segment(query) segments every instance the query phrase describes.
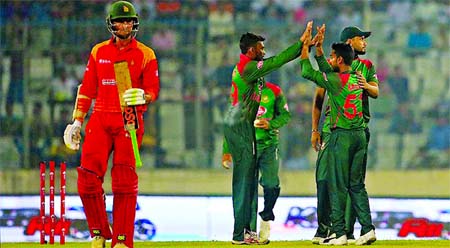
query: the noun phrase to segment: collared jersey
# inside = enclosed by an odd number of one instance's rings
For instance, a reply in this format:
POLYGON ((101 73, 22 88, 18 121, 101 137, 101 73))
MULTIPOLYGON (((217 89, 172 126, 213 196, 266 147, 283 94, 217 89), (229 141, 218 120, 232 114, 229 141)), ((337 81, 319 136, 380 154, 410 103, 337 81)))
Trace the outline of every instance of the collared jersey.
POLYGON ((283 65, 299 56, 301 46, 301 42, 297 42, 277 55, 261 61, 252 60, 244 54, 240 54, 240 59, 233 71, 232 78, 232 83, 230 95, 230 101, 229 110, 225 117, 225 123, 231 124, 244 120, 253 122, 258 108, 261 95, 261 91, 265 83, 264 76, 277 69, 283 65))
MULTIPOLYGON (((158 96, 160 87, 159 83, 158 66, 155 54, 153 50, 135 39, 132 39, 131 43, 123 49, 119 50, 114 43, 114 38, 97 44, 92 49, 81 86, 78 94, 86 96, 92 99, 96 99, 94 107, 94 111, 107 112, 121 112, 120 102, 116 82, 114 67, 114 62, 127 61, 130 73, 133 88, 139 88, 143 89, 145 93, 150 95, 152 102, 156 100, 158 96)), ((137 106, 137 111, 146 111, 148 105, 141 105, 137 106)))
MULTIPOLYGON (((228 111, 225 114, 224 121, 224 125, 233 126, 239 123, 248 122, 252 125, 254 120, 255 120, 260 101, 261 93, 265 83, 264 76, 277 69, 288 62, 298 57, 301 51, 302 43, 298 41, 277 55, 261 61, 252 60, 244 54, 240 54, 240 60, 235 67, 232 73, 232 82, 230 94, 228 111)), ((223 153, 229 153, 228 144, 224 138, 223 149, 223 153)), ((249 137, 252 141, 254 139, 249 137)))
MULTIPOLYGON (((376 73, 375 67, 371 61, 367 59, 362 59, 358 57, 352 61, 352 71, 359 71, 365 78, 367 82, 372 82, 379 83, 376 73)), ((363 103, 363 114, 366 128, 370 120, 370 114, 369 97, 367 92, 363 91, 362 101, 363 103)), ((324 56, 315 56, 320 71, 325 72, 332 72, 333 70, 328 62, 324 56)), ((330 106, 329 106, 328 101, 326 105, 325 118, 322 130, 324 132, 330 132, 330 125, 329 110, 330 106)))
POLYGON ((285 125, 289 122, 291 118, 291 114, 289 110, 287 101, 281 89, 278 85, 266 81, 266 86, 263 88, 259 107, 257 115, 257 119, 266 119, 269 123, 269 129, 255 128, 257 146, 262 148, 267 147, 271 145, 277 145, 279 141, 279 128, 285 125))
POLYGON ((302 71, 302 76, 307 79, 312 81, 321 87, 326 89, 328 94, 330 107, 329 114, 330 128, 354 129, 363 128, 365 127, 365 123, 363 115, 363 105, 362 101, 363 89, 359 88, 357 77, 354 71, 351 71, 347 73, 325 72, 316 71, 312 67, 309 58, 301 59, 302 71))

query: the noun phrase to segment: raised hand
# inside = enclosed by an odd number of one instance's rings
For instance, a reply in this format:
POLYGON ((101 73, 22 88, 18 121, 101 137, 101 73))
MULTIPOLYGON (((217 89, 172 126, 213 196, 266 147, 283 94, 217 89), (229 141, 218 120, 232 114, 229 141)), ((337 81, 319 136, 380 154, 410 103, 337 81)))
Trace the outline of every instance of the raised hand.
POLYGON ((300 39, 301 43, 302 42, 304 46, 307 41, 309 43, 307 44, 308 46, 311 40, 312 33, 313 21, 309 21, 307 24, 306 28, 300 39))
POLYGON ((324 36, 326 28, 325 24, 322 24, 319 28, 319 26, 316 27, 317 31, 317 32, 313 39, 312 40, 312 44, 318 47, 322 46, 324 40, 324 36))

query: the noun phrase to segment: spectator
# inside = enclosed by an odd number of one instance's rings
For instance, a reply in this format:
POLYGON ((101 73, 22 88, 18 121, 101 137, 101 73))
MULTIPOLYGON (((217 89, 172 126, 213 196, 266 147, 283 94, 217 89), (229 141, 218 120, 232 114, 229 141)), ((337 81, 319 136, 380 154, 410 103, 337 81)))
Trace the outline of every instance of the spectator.
POLYGON ((160 53, 162 54, 162 56, 166 55, 171 52, 175 52, 176 48, 177 38, 177 33, 168 25, 160 25, 154 33, 151 39, 151 43, 154 48, 160 53))
POLYGON ((420 19, 416 20, 416 25, 408 35, 407 45, 408 51, 407 49, 407 54, 410 58, 411 63, 410 63, 412 71, 416 69, 416 59, 419 57, 425 56, 430 48, 432 48, 432 37, 430 33, 426 28, 426 24, 424 20, 420 19))
POLYGON ((52 134, 50 130, 50 125, 43 115, 43 104, 40 102, 35 102, 33 106, 32 114, 30 129, 29 145, 30 151, 30 155, 29 166, 37 165, 41 161, 46 160, 48 155, 51 144, 51 140, 52 134))
POLYGON ((401 65, 395 65, 394 68, 393 74, 387 79, 388 83, 392 91, 396 98, 398 104, 408 103, 410 99, 409 84, 409 80, 403 71, 401 65))
POLYGON ((416 155, 410 162, 407 167, 415 169, 418 168, 424 168, 428 169, 433 168, 449 168, 450 148, 450 133, 449 110, 450 105, 447 103, 436 107, 434 122, 428 133, 426 144, 424 146, 420 147, 416 155))
POLYGON ((223 1, 219 1, 214 4, 211 4, 209 13, 208 18, 209 29, 208 31, 210 39, 212 39, 218 36, 232 36, 235 30, 234 25, 233 6, 223 1))

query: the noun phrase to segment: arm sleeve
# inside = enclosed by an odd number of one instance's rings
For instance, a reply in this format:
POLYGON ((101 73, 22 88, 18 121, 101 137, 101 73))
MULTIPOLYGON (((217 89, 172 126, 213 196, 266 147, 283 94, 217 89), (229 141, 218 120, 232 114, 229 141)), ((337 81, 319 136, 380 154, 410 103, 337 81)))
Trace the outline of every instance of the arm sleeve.
POLYGON ((143 88, 145 92, 145 96, 146 100, 147 103, 156 101, 159 95, 160 88, 160 84, 158 68, 158 63, 156 57, 152 51, 150 58, 150 59, 146 65, 145 65, 143 77, 143 88))
POLYGON ((379 82, 378 78, 376 74, 376 70, 374 65, 372 63, 372 65, 369 70, 368 73, 368 75, 366 79, 367 82, 376 82, 374 83, 379 84, 379 82))
POLYGON ((289 122, 291 118, 291 114, 288 107, 287 100, 283 93, 281 92, 278 96, 275 101, 275 118, 269 121, 271 130, 272 129, 277 129, 285 125, 289 122))
POLYGON ((87 66, 85 72, 82 83, 78 87, 78 88, 73 115, 73 119, 81 122, 82 123, 90 108, 93 99, 95 99, 97 94, 97 74, 96 65, 93 52, 91 52, 87 66))
POLYGON ((301 66, 302 76, 303 77, 313 82, 318 86, 324 88, 334 94, 338 92, 339 91, 340 83, 339 85, 340 80, 338 74, 333 72, 331 73, 320 72, 316 70, 314 70, 309 60, 309 58, 305 58, 300 61, 301 66))
POLYGON ((225 154, 230 153, 227 141, 226 140, 224 136, 223 141, 223 148, 222 155, 225 154))
POLYGON ((275 56, 262 61, 252 61, 247 64, 243 72, 242 78, 248 82, 252 82, 258 78, 262 77, 275 70, 279 68, 283 65, 290 61, 291 61, 299 56, 301 49, 302 45, 303 44, 299 41, 294 44, 282 52, 275 56))
POLYGON ((315 56, 315 58, 316 60, 320 71, 325 72, 333 72, 333 70, 331 66, 326 59, 325 56, 321 55, 323 56, 315 56))

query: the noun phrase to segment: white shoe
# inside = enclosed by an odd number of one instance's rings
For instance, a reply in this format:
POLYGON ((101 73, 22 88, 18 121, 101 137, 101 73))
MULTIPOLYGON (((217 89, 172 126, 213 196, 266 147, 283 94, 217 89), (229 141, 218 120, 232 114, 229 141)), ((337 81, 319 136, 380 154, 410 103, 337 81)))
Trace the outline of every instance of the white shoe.
POLYGON ((267 221, 261 220, 260 225, 259 240, 259 244, 267 244, 271 241, 269 241, 270 233, 270 221, 267 221))
POLYGON ((312 241, 312 244, 316 244, 317 245, 321 243, 324 243, 322 242, 326 239, 322 237, 314 236, 316 237, 313 237, 311 241, 312 241))
POLYGON ((357 239, 355 244, 358 245, 369 245, 376 241, 375 231, 372 228, 372 230, 361 236, 357 239))
POLYGON ((347 239, 348 244, 350 245, 354 245, 356 242, 356 240, 354 239, 347 239))
POLYGON ((327 243, 331 240, 336 238, 336 234, 334 233, 332 233, 332 234, 325 238, 320 241, 319 242, 320 245, 323 245, 327 243))
POLYGON ((338 246, 342 245, 346 245, 348 244, 346 235, 343 235, 338 238, 334 238, 329 240, 326 240, 329 242, 324 242, 323 245, 334 245, 338 246))
POLYGON ((105 248, 105 243, 106 241, 104 237, 100 236, 94 236, 91 243, 91 248, 105 248))

